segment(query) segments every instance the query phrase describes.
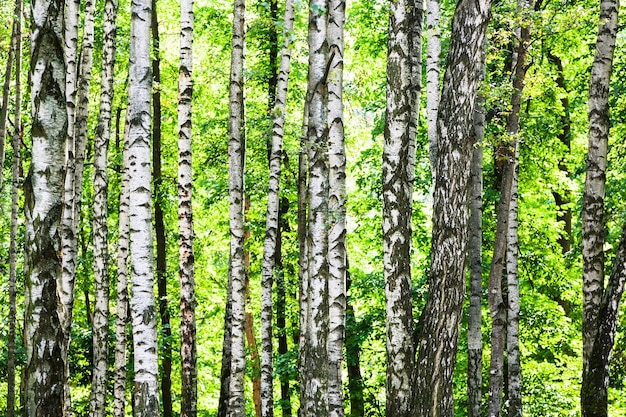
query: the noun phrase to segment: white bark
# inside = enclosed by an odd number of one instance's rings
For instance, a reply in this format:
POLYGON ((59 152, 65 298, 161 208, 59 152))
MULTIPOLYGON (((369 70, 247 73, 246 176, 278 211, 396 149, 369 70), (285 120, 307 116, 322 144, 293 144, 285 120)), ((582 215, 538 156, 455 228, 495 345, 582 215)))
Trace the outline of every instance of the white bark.
POLYGON ((154 291, 154 277, 152 232, 150 144, 150 129, 151 123, 150 104, 152 89, 152 80, 150 68, 150 36, 151 2, 147 0, 139 0, 132 3, 130 51, 129 121, 129 190, 131 197, 129 207, 130 219, 129 224, 130 228, 131 280, 132 284, 131 309, 133 336, 135 380, 135 412, 137 417, 154 417, 159 415, 158 365, 157 351, 156 313, 154 291))
MULTIPOLYGON (((114 90, 114 76, 117 0, 110 0, 105 3, 104 40, 104 45, 102 62, 100 106, 98 123, 94 140, 94 202, 93 206, 94 260, 94 276, 95 304, 93 320, 93 363, 90 417, 104 417, 106 410, 108 355, 109 286, 108 233, 108 210, 107 206, 108 200, 108 152, 111 128, 112 106, 114 90)), ((79 134, 86 135, 86 113, 80 125, 82 130, 79 134)), ((93 0, 88 0, 91 14, 90 25, 93 30, 93 0)), ((83 94, 78 95, 83 98, 83 94)))
POLYGON ((440 63, 441 47, 440 12, 440 0, 426 0, 427 51, 426 74, 426 83, 427 129, 429 148, 430 165, 433 179, 435 178, 436 174, 434 170, 437 156, 437 116, 439 105, 440 83, 440 63))
POLYGON ((246 363, 245 358, 245 278, 246 274, 244 258, 244 184, 245 162, 244 86, 245 32, 245 0, 234 0, 233 29, 229 99, 229 126, 228 130, 229 168, 230 220, 231 245, 230 250, 230 270, 232 286, 231 290, 232 310, 232 357, 230 379, 230 391, 228 416, 236 417, 245 415, 244 381, 246 363))

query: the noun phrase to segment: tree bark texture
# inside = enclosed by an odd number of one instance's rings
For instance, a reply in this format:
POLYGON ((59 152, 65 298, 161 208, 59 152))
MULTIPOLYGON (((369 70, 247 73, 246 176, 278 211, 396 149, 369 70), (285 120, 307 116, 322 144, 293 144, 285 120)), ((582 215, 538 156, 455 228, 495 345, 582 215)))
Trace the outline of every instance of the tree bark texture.
POLYGON ((329 269, 327 253, 328 249, 328 194, 329 190, 328 175, 328 137, 326 133, 328 72, 327 18, 329 10, 328 0, 310 0, 309 5, 309 27, 308 32, 309 62, 307 86, 308 122, 307 130, 308 148, 308 189, 307 194, 308 210, 307 238, 308 262, 307 273, 306 338, 299 340, 306 348, 300 414, 307 417, 312 416, 329 415, 328 380, 329 366, 327 349, 329 325, 328 308, 328 289, 329 269))
POLYGON ((607 159, 608 138, 610 125, 608 95, 609 97, 609 85, 617 32, 619 0, 605 0, 600 2, 600 14, 595 56, 591 71, 588 103, 589 133, 586 176, 582 207, 583 294, 583 380, 587 368, 597 329, 597 319, 604 288, 604 205, 607 159))
POLYGON ((230 372, 229 399, 228 416, 236 417, 245 415, 244 379, 246 366, 244 341, 245 311, 245 277, 246 273, 244 259, 244 186, 245 158, 244 87, 245 15, 245 0, 234 0, 230 87, 229 92, 229 114, 228 137, 229 171, 230 221, 230 232, 231 238, 230 247, 231 314, 232 325, 231 342, 232 355, 230 372))
POLYGON ((328 379, 329 417, 344 417, 344 405, 342 375, 342 364, 344 347, 346 312, 346 273, 347 269, 346 226, 346 159, 343 118, 343 66, 344 46, 345 0, 330 0, 327 27, 327 41, 329 50, 328 75, 327 119, 329 179, 328 224, 328 256, 329 274, 328 278, 329 328, 328 350, 329 370, 328 379))
POLYGON ((181 371, 181 417, 197 417, 197 372, 196 327, 195 309, 196 305, 194 267, 194 237, 192 203, 193 180, 192 161, 192 108, 193 84, 192 79, 193 60, 192 51, 194 35, 194 27, 193 0, 182 0, 181 5, 181 30, 180 49, 178 123, 178 200, 180 294, 181 371))
POLYGON ((295 16, 292 0, 286 0, 285 11, 282 48, 279 72, 276 85, 276 94, 273 98, 273 108, 271 112, 273 118, 269 164, 270 175, 268 189, 268 201, 266 215, 266 230, 264 242, 264 250, 262 270, 262 303, 261 320, 262 342, 261 365, 261 416, 266 417, 272 417, 274 412, 273 383, 273 301, 272 296, 274 275, 283 273, 276 268, 276 259, 280 257, 279 229, 280 225, 280 180, 286 103, 290 66, 292 41, 291 37, 295 16))
POLYGON ((36 0, 31 3, 31 59, 32 157, 29 173, 24 185, 26 229, 25 242, 25 325, 26 361, 24 377, 25 413, 29 416, 66 416, 65 410, 66 388, 63 322, 57 307, 57 282, 61 275, 61 239, 59 234, 61 223, 64 171, 64 148, 67 129, 67 116, 65 94, 65 64, 63 46, 63 0, 36 0))
POLYGON ((468 219, 467 211, 470 164, 472 157, 473 136, 471 132, 478 84, 484 63, 482 61, 487 25, 490 15, 491 1, 483 1, 458 3, 453 19, 451 39, 438 115, 438 151, 435 169, 436 174, 434 190, 431 266, 428 298, 420 319, 420 340, 416 366, 415 393, 415 416, 454 416, 452 379, 464 298, 468 219))
POLYGON ((21 50, 22 44, 21 40, 22 32, 22 0, 16 0, 15 7, 14 34, 16 34, 14 48, 16 52, 15 61, 15 96, 14 133, 12 139, 13 156, 12 171, 11 204, 11 222, 9 256, 9 329, 7 349, 7 417, 15 417, 15 411, 16 332, 17 318, 17 295, 16 291, 17 283, 17 244, 19 197, 19 188, 22 181, 21 176, 21 143, 23 135, 22 129, 21 114, 22 105, 21 84, 22 57, 21 50))
POLYGON ((105 20, 104 45, 102 63, 100 106, 98 123, 94 140, 94 199, 93 222, 94 244, 94 276, 95 304, 93 326, 93 360, 92 385, 90 405, 90 417, 104 417, 106 410, 108 355, 109 313, 109 289, 108 216, 108 152, 110 139, 113 95, 114 95, 114 77, 117 4, 117 0, 108 0, 105 5, 105 20))
POLYGON ((429 148, 430 165, 433 178, 437 175, 434 171, 437 155, 437 115, 439 106, 440 84, 440 67, 441 45, 440 14, 440 0, 426 0, 427 51, 426 74, 426 81, 427 129, 429 148))
POLYGON ((137 0, 132 5, 130 50, 129 123, 129 191, 132 196, 129 206, 130 220, 130 242, 132 291, 130 300, 132 316, 135 379, 134 410, 137 417, 159 416, 158 361, 157 334, 157 315, 154 296, 154 279, 152 231, 152 206, 150 151, 150 136, 151 121, 150 102, 152 90, 152 77, 150 67, 150 36, 151 4, 150 0, 137 0))
POLYGON ((385 124, 385 141, 383 151, 383 243, 386 305, 386 351, 387 365, 386 388, 386 412, 388 416, 400 417, 411 415, 413 386, 412 382, 415 352, 413 337, 412 293, 410 259, 412 228, 412 203, 414 176, 416 123, 418 110, 419 78, 415 73, 418 62, 414 61, 417 56, 415 41, 421 39, 422 3, 411 0, 391 1, 389 25, 387 76, 387 108, 385 124), (419 35, 412 33, 416 26, 419 35))

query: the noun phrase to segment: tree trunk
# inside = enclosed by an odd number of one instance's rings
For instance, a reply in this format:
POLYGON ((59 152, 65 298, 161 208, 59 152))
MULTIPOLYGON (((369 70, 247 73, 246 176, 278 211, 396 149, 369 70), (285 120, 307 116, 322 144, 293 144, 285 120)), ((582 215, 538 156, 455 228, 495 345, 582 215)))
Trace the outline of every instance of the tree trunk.
MULTIPOLYGON (((287 284, 285 277, 281 252, 281 240, 282 230, 289 230, 288 221, 283 217, 288 213, 289 207, 289 201, 287 197, 283 197, 280 204, 278 219, 276 256, 275 262, 277 295, 276 304, 276 324, 278 336, 278 351, 279 357, 285 357, 289 350, 288 348, 286 318, 287 296, 287 284)), ((290 380, 289 372, 280 372, 279 376, 281 387, 281 398, 280 403, 283 417, 290 417, 292 414, 290 380)))
POLYGON ((230 88, 229 93, 229 125, 228 129, 229 145, 229 185, 230 207, 230 233, 231 237, 230 252, 230 270, 232 313, 231 317, 232 323, 232 358, 230 374, 229 399, 228 415, 232 417, 245 415, 244 379, 246 366, 244 341, 245 325, 245 284, 244 239, 244 187, 245 157, 244 90, 244 79, 243 72, 244 68, 245 34, 245 0, 234 0, 230 88))
POLYGON ((230 386, 232 355, 232 274, 229 266, 229 275, 227 287, 227 299, 225 308, 224 329, 222 356, 220 379, 220 395, 218 405, 218 417, 226 417, 228 414, 228 406, 230 395, 230 386))
POLYGON ((623 233, 609 284, 603 297, 604 281, 604 220, 603 216, 606 174, 608 139, 610 126, 609 107, 609 85, 617 34, 619 1, 615 0, 603 0, 600 5, 600 16, 595 56, 591 71, 588 106, 589 110, 588 114, 590 127, 586 177, 582 213, 583 252, 583 370, 581 396, 581 408, 583 417, 607 416, 607 395, 609 376, 608 372, 610 355, 613 346, 618 308, 623 289, 624 273, 624 247, 626 238, 623 233))
MULTIPOLYGON (((348 379, 348 388, 350 403, 350 417, 365 417, 364 388, 363 378, 361 374, 360 357, 361 349, 356 319, 353 306, 348 298, 346 310, 346 359, 348 379)), ((346 287, 348 291, 352 283, 351 282, 349 270, 346 271, 346 287)))
POLYGON ((57 282, 62 273, 59 230, 63 205, 64 147, 67 128, 67 118, 65 94, 65 64, 63 48, 63 2, 56 0, 36 0, 31 3, 31 88, 32 103, 40 103, 32 108, 32 159, 28 176, 24 184, 26 225, 25 244, 25 322, 24 334, 26 346, 25 383, 25 412, 27 416, 46 415, 65 416, 66 388, 63 322, 57 307, 57 282))
MULTIPOLYGON (((485 98, 480 92, 476 99, 473 122, 473 141, 474 145, 470 170, 470 194, 469 211, 470 209, 468 252, 470 281, 469 288, 468 341, 468 364, 467 375, 468 417, 481 417, 482 389, 482 357, 483 349, 481 324, 482 324, 482 221, 483 199, 483 145, 485 125, 485 98)), ((485 69, 483 65, 481 72, 481 81, 484 80, 485 69)), ((484 62, 485 48, 483 44, 481 62, 484 62)))
POLYGON ((328 249, 328 175, 329 171, 327 149, 328 143, 326 130, 328 59, 327 28, 327 19, 329 4, 327 0, 311 0, 309 12, 308 44, 309 48, 309 62, 307 86, 308 120, 307 134, 309 155, 308 162, 308 181, 307 201, 309 206, 306 247, 308 251, 306 325, 306 338, 300 340, 306 347, 301 407, 300 414, 307 417, 329 415, 328 380, 329 367, 327 346, 329 325, 328 308, 328 287, 329 269, 327 253, 328 249))
POLYGON ((17 307, 16 294, 17 272, 17 244, 19 197, 19 189, 21 181, 21 143, 23 135, 21 118, 22 102, 21 90, 22 48, 21 38, 22 34, 22 0, 16 0, 15 9, 15 19, 13 23, 13 28, 15 36, 15 90, 15 99, 14 132, 12 140, 13 153, 11 201, 11 223, 9 257, 9 330, 7 348, 7 417, 15 417, 15 402, 16 338, 17 307))
MULTIPOLYGON (((285 6, 285 13, 283 34, 284 38, 281 56, 279 74, 271 113, 273 117, 270 156, 269 160, 270 176, 268 190, 268 202, 266 216, 266 232, 264 242, 264 253, 262 271, 262 311, 261 315, 262 331, 261 388, 261 416, 266 417, 272 417, 274 412, 273 405, 273 344, 272 311, 273 307, 272 292, 274 275, 283 274, 277 269, 276 260, 280 258, 280 183, 282 152, 288 83, 290 69, 291 49, 291 35, 295 18, 292 0, 287 0, 285 6)), ((283 314, 283 337, 286 343, 284 332, 284 311, 283 314)), ((283 295, 284 293, 284 279, 283 281, 283 295)))
MULTIPOLYGON (((6 136, 6 127, 8 119, 8 108, 10 91, 10 87, 14 58, 21 54, 21 49, 17 49, 18 44, 21 44, 21 38, 19 41, 16 37, 21 36, 21 28, 17 25, 21 25, 21 15, 15 14, 13 19, 11 41, 7 56, 5 75, 2 92, 2 96, 0 106, 0 191, 2 190, 3 182, 3 171, 5 160, 6 136)), ((21 0, 16 0, 15 12, 21 11, 21 0)), ((16 84, 20 76, 16 70, 16 84)))
POLYGON ((586 176, 582 207, 583 294, 583 386, 596 335, 598 323, 597 319, 604 288, 604 205, 608 140, 610 123, 608 102, 610 77, 615 46, 618 21, 618 0, 603 0, 600 5, 600 16, 595 56, 591 71, 588 106, 588 114, 590 126, 586 176))
POLYGON ((130 123, 129 132, 129 191, 132 196, 129 207, 130 219, 130 245, 132 294, 131 301, 133 336, 135 383, 135 417, 156 417, 160 415, 159 404, 158 373, 157 318, 154 296, 154 277, 152 231, 150 152, 150 129, 151 125, 150 102, 152 90, 152 80, 150 68, 150 32, 151 4, 150 0, 137 0, 132 5, 130 56, 129 119, 130 123))
POLYGON ((328 278, 329 316, 328 356, 329 364, 328 385, 329 417, 344 417, 344 405, 342 375, 342 364, 344 347, 346 312, 346 273, 347 269, 346 226, 346 160, 343 119, 343 67, 344 45, 345 0, 329 0, 327 38, 330 60, 327 65, 330 70, 328 77, 328 104, 327 117, 329 184, 328 219, 328 262, 329 274, 328 278))
POLYGON ((194 36, 194 27, 193 0, 183 0, 181 4, 181 30, 180 49, 178 123, 178 194, 179 244, 180 293, 181 373, 181 417, 197 417, 197 367, 195 306, 196 308, 194 266, 194 237, 192 203, 193 180, 192 161, 192 93, 193 88, 192 75, 193 63, 192 48, 194 36))
POLYGON ((102 64, 100 107, 98 124, 94 141, 95 156, 94 161, 94 208, 93 212, 94 254, 94 275, 95 303, 93 333, 93 358, 94 368, 92 374, 92 385, 90 407, 90 417, 104 417, 106 412, 109 318, 109 278, 107 206, 108 200, 108 152, 111 128, 112 106, 114 91, 114 75, 115 53, 117 0, 110 0, 105 5, 105 23, 104 46, 102 64))
POLYGON ((420 318, 420 340, 415 385, 415 416, 450 416, 454 415, 452 380, 464 298, 468 219, 467 211, 469 175, 473 144, 472 125, 478 84, 484 63, 482 59, 487 26, 490 14, 491 1, 483 1, 458 3, 453 20, 452 33, 438 115, 438 149, 435 169, 436 175, 434 188, 433 223, 430 278, 428 299, 420 318))
POLYGON ((437 176, 434 171, 437 155, 437 116, 439 105, 440 83, 441 29, 440 31, 440 0, 426 0, 427 51, 426 74, 426 84, 427 94, 426 98, 427 110, 427 129, 429 148, 430 165, 433 179, 437 176))
POLYGON ((117 265, 116 300, 116 322, 115 345, 114 386, 114 417, 124 417, 126 402, 126 373, 127 355, 126 350, 128 317, 129 313, 128 294, 128 280, 129 232, 129 206, 130 202, 129 183, 129 173, 130 167, 128 134, 129 124, 127 116, 123 144, 123 156, 121 186, 119 206, 119 219, 117 265))
POLYGON ((413 62, 416 57, 415 49, 421 50, 421 45, 414 45, 414 40, 421 39, 422 3, 411 0, 391 1, 389 25, 387 76, 387 108, 385 124, 385 141, 383 151, 383 243, 386 305, 386 349, 387 365, 386 388, 386 412, 388 416, 399 417, 411 415, 415 350, 413 333, 412 294, 410 259, 412 232, 412 202, 414 175, 416 123, 419 102, 417 96, 421 87, 420 77, 415 77, 416 66, 422 62, 413 62))

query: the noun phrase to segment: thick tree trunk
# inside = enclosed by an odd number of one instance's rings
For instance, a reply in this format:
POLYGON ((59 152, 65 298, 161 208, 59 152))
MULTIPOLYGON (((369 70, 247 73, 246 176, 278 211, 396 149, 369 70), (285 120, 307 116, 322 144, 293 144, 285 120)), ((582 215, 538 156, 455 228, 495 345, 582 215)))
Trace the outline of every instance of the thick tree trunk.
POLYGON ((440 0, 426 0, 427 51, 426 76, 427 129, 429 148, 430 165, 433 179, 435 178, 436 174, 434 170, 437 156, 437 115, 439 106, 440 84, 440 59, 441 51, 440 8, 440 0))
POLYGON ((458 3, 453 19, 452 34, 438 116, 438 149, 435 170, 436 174, 434 190, 431 266, 428 298, 420 319, 420 340, 415 383, 415 416, 454 416, 452 382, 463 304, 465 285, 466 248, 468 229, 467 203, 470 166, 472 157, 473 137, 471 133, 478 84, 484 63, 482 59, 487 26, 490 14, 491 1, 483 1, 458 3))
POLYGON ((131 302, 133 335, 135 386, 134 412, 137 417, 159 416, 157 317, 154 295, 154 279, 152 231, 152 202, 150 160, 150 130, 151 124, 150 101, 152 90, 152 80, 150 68, 150 34, 151 2, 147 0, 137 0, 132 5, 130 57, 129 119, 130 123, 129 132, 129 191, 132 196, 129 207, 130 219, 130 244, 132 293, 131 302))
POLYGON ((329 330, 328 349, 329 371, 328 377, 329 417, 344 417, 344 406, 342 376, 342 365, 344 346, 346 311, 346 272, 347 268, 346 237, 346 160, 343 119, 343 75, 345 0, 329 0, 327 36, 330 60, 327 65, 330 70, 328 74, 328 103, 327 118, 329 182, 328 221, 328 264, 329 330))
POLYGON ((624 278, 624 233, 622 237, 609 283, 604 296, 604 220, 603 216, 606 175, 608 139, 610 126, 609 107, 609 85, 617 33, 619 0, 603 0, 600 5, 600 16, 595 56, 591 71, 588 106, 589 110, 588 116, 590 125, 586 175, 582 214, 583 250, 583 369, 581 397, 581 408, 583 417, 607 416, 607 395, 609 375, 608 371, 610 355, 613 346, 618 308, 623 290, 624 278))
POLYGON ((25 412, 27 416, 45 415, 65 416, 66 384, 63 322, 57 307, 57 282, 62 275, 60 227, 63 204, 64 154, 65 138, 68 126, 65 93, 65 64, 63 46, 63 2, 58 0, 36 0, 31 3, 31 53, 32 147, 32 158, 29 173, 24 185, 26 226, 25 243, 25 325, 26 360, 24 378, 25 412))
POLYGON ((90 417, 104 417, 106 412, 109 318, 109 276, 107 207, 108 199, 108 152, 111 128, 112 106, 114 91, 114 75, 115 53, 117 0, 109 0, 105 5, 105 23, 104 46, 102 64, 100 107, 98 124, 94 141, 95 156, 94 161, 94 209, 93 213, 94 253, 94 275, 95 303, 93 331, 93 358, 94 368, 92 374, 92 385, 90 407, 90 417))
MULTIPOLYGON (((273 104, 272 114, 273 118, 270 155, 269 160, 270 176, 268 190, 268 202, 266 216, 266 232, 264 242, 264 253, 262 271, 262 309, 261 316, 262 330, 261 387, 261 416, 266 417, 273 417, 273 371, 273 304, 272 295, 273 279, 275 274, 282 274, 282 271, 277 269, 276 260, 280 258, 280 183, 282 152, 288 81, 290 69, 291 49, 291 34, 295 18, 292 0, 286 0, 285 10, 284 27, 283 33, 284 39, 281 55, 280 67, 273 104)), ((283 334, 284 332, 284 312, 283 314, 283 334)), ((283 295, 284 293, 284 279, 283 281, 283 295)))
POLYGON ((230 206, 230 270, 232 313, 231 351, 232 355, 230 374, 228 416, 235 417, 245 415, 244 379, 246 365, 245 356, 244 336, 245 330, 245 277, 246 273, 244 259, 244 187, 245 157, 244 92, 244 80, 243 73, 244 67, 245 35, 245 0, 235 0, 234 4, 230 86, 229 95, 229 125, 228 129, 229 145, 229 184, 230 206))
POLYGON ((21 112, 22 106, 21 83, 22 56, 21 51, 22 21, 21 23, 22 7, 22 0, 16 0, 14 27, 16 56, 15 57, 15 100, 14 131, 12 142, 13 154, 11 200, 11 224, 9 254, 9 330, 7 348, 7 417, 15 417, 15 411, 16 331, 17 313, 16 287, 17 283, 17 244, 19 197, 19 189, 21 181, 21 151, 22 131, 21 112))
POLYGON ((387 75, 387 110, 385 124, 385 142, 383 150, 383 242, 386 306, 386 349, 387 365, 386 388, 386 412, 388 416, 399 417, 412 415, 413 380, 415 350, 413 331, 412 302, 412 292, 410 260, 412 228, 411 221, 415 155, 415 138, 419 103, 418 96, 421 85, 421 77, 416 77, 417 66, 421 67, 421 61, 416 61, 422 46, 414 43, 421 39, 422 3, 411 0, 391 1, 389 29, 387 75))
POLYGON ((129 207, 130 203, 129 182, 129 174, 130 166, 128 144, 128 132, 129 124, 127 119, 123 142, 123 156, 121 186, 119 206, 119 217, 116 290, 116 320, 115 343, 114 386, 114 417, 124 417, 126 405, 126 376, 127 355, 126 350, 128 317, 129 313, 128 292, 128 281, 129 233, 129 207))
POLYGON ((588 115, 590 124, 585 187, 583 196, 582 213, 583 293, 583 385, 598 326, 597 319, 604 288, 604 203, 609 129, 610 125, 608 101, 610 76, 611 72, 617 32, 619 2, 615 0, 603 0, 600 5, 600 16, 595 56, 591 71, 588 106, 589 111, 588 115))
POLYGON ((193 88, 192 75, 193 63, 192 48, 194 36, 194 27, 193 0, 182 0, 181 5, 181 30, 180 49, 178 123, 178 203, 180 294, 180 302, 181 364, 181 417, 197 417, 197 367, 196 338, 194 258, 194 237, 192 203, 192 182, 193 178, 192 163, 192 94, 193 88))

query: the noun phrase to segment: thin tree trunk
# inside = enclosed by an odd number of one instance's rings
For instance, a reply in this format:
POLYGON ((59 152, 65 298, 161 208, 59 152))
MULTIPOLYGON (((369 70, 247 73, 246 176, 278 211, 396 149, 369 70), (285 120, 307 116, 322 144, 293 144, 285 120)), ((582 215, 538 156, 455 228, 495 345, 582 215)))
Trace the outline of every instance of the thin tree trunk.
MULTIPOLYGON (((247 366, 251 367, 249 375, 252 382, 252 386, 253 390, 252 395, 255 412, 255 417, 261 417, 261 366, 254 326, 254 318, 251 311, 246 311, 245 316, 245 326, 246 352, 249 352, 250 357, 247 361, 247 366)), ((245 289, 246 297, 246 305, 249 306, 251 302, 250 293, 249 270, 249 251, 246 250, 244 255, 246 268, 246 285, 245 289)), ((249 240, 249 230, 246 230, 245 242, 249 240)), ((246 213, 247 213, 249 201, 247 201, 246 213)))
MULTIPOLYGON (((597 317, 603 295, 604 283, 604 205, 606 174, 608 140, 610 123, 608 98, 609 94, 609 85, 616 39, 619 4, 618 0, 602 0, 600 6, 600 16, 595 56, 591 71, 588 106, 589 111, 588 115, 590 124, 585 187, 583 196, 582 213, 583 293, 583 386, 585 382, 585 376, 598 327, 597 317)), ((583 409, 583 415, 587 412, 583 409)))
MULTIPOLYGON (((467 375, 468 417, 481 417, 482 389, 482 358, 483 348, 481 323, 482 325, 482 223, 483 197, 483 145, 485 125, 485 115, 484 96, 479 93, 476 100, 473 122, 473 139, 474 145, 470 170, 470 197, 469 207, 470 211, 468 252, 470 280, 469 289, 468 340, 468 364, 467 375)), ((484 62, 485 46, 483 44, 481 61, 484 62)), ((481 80, 484 80, 485 67, 481 71, 481 80)))
MULTIPOLYGON (((286 318, 287 284, 285 277, 281 252, 282 230, 288 229, 288 225, 287 220, 283 217, 288 213, 289 207, 289 201, 287 197, 283 197, 280 204, 278 219, 276 256, 275 262, 277 295, 276 304, 276 324, 278 335, 278 351, 279 357, 285 357, 289 350, 288 347, 286 318)), ((279 373, 281 396, 280 403, 283 417, 290 417, 292 413, 290 379, 288 371, 279 373)))
POLYGON ((244 241, 244 189, 245 155, 246 143, 245 139, 244 100, 244 78, 243 74, 245 55, 245 0, 234 0, 230 88, 229 93, 229 125, 228 130, 229 158, 230 233, 231 237, 230 252, 231 295, 232 309, 232 333, 231 337, 232 345, 232 358, 230 376, 228 416, 236 417, 245 415, 244 378, 246 365, 244 340, 245 332, 245 282, 244 241))
POLYGON ((25 243, 25 323, 26 362, 24 376, 25 414, 29 416, 44 415, 65 416, 66 384, 63 322, 57 307, 57 282, 62 272, 59 229, 63 204, 64 150, 67 122, 65 91, 65 63, 63 47, 63 2, 56 0, 36 0, 31 3, 31 91, 32 103, 40 103, 32 106, 32 158, 29 173, 24 185, 26 226, 25 243))
POLYGON ((307 198, 309 209, 307 226, 308 272, 307 310, 306 329, 307 337, 299 341, 306 344, 303 385, 301 388, 303 395, 300 412, 303 417, 329 415, 328 390, 328 379, 329 367, 327 346, 329 325, 328 310, 328 288, 329 268, 327 255, 328 249, 328 160, 327 149, 328 143, 326 130, 328 59, 327 28, 327 20, 329 5, 327 0, 310 0, 308 42, 309 50, 309 62, 307 86, 307 99, 309 112, 307 133, 309 154, 308 167, 308 185, 307 198))
MULTIPOLYGON (((361 347, 359 341, 359 337, 356 319, 353 306, 348 298, 346 309, 346 360, 348 379, 348 388, 350 403, 350 417, 365 417, 364 386, 361 370, 360 361, 361 347)), ((351 285, 351 280, 349 270, 346 271, 346 289, 349 290, 351 285)))
POLYGON ((116 321, 115 344, 114 385, 114 417, 124 417, 126 404, 126 380, 127 374, 126 370, 127 360, 126 344, 127 340, 127 328, 129 312, 128 291, 128 281, 129 233, 129 207, 130 203, 129 182, 129 172, 130 168, 128 132, 129 124, 127 114, 123 144, 123 155, 121 185, 119 208, 119 219, 117 265, 116 298, 116 321))
POLYGON ((344 45, 345 0, 329 0, 327 39, 331 62, 327 64, 330 69, 328 76, 328 111, 327 115, 329 183, 328 220, 328 256, 329 274, 328 280, 329 316, 328 356, 329 362, 328 386, 329 417, 344 417, 344 407, 342 374, 346 313, 346 273, 347 269, 346 226, 346 160, 343 117, 343 67, 344 45))
POLYGON ((160 415, 159 404, 158 373, 157 316, 154 295, 154 277, 152 231, 150 152, 150 129, 151 125, 150 102, 152 90, 152 80, 150 68, 150 32, 151 4, 150 0, 136 0, 132 5, 130 56, 129 119, 129 160, 130 164, 129 179, 131 197, 129 206, 130 220, 130 245, 132 294, 131 298, 135 383, 135 417, 156 417, 160 415))
POLYGON ((415 156, 415 138, 419 103, 418 96, 421 85, 421 77, 416 76, 417 66, 421 67, 421 61, 415 61, 419 55, 416 51, 421 51, 421 44, 414 44, 421 36, 423 10, 421 1, 391 1, 389 29, 387 76, 387 110, 385 124, 385 142, 383 152, 383 242, 386 306, 386 349, 387 365, 386 388, 386 412, 388 416, 399 417, 411 415, 412 410, 414 358, 415 354, 412 309, 412 292, 410 259, 412 228, 411 222, 415 156))
POLYGON ((230 395, 230 386, 232 355, 232 274, 229 267, 229 275, 227 287, 227 299, 225 308, 224 329, 222 356, 220 379, 220 393, 218 405, 218 417, 226 417, 228 414, 228 407, 230 395))
MULTIPOLYGON (((280 214, 280 184, 282 149, 288 82, 290 69, 291 49, 291 34, 295 18, 292 0, 286 0, 283 35, 284 39, 281 53, 280 68, 276 86, 276 93, 271 113, 273 117, 270 156, 269 160, 270 170, 270 176, 268 190, 268 202, 266 216, 266 231, 264 243, 264 254, 262 270, 262 311, 261 315, 262 331, 261 388, 261 416, 266 417, 273 417, 273 344, 272 311, 273 307, 272 292, 274 274, 283 274, 277 270, 276 259, 280 259, 280 224, 279 220, 280 214)), ((284 332, 284 312, 283 314, 283 334, 284 332)), ((283 281, 283 295, 284 293, 284 279, 283 281)))
POLYGON ((624 279, 624 248, 626 237, 623 233, 610 280, 604 295, 604 218, 603 214, 605 190, 608 140, 610 126, 609 107, 609 86, 617 33, 619 0, 602 0, 600 6, 600 14, 595 56, 591 71, 588 106, 589 110, 588 114, 590 127, 586 177, 582 212, 583 252, 583 368, 581 398, 581 409, 583 417, 607 416, 608 399, 609 361, 614 339, 619 302, 623 291, 624 279))
POLYGON ((92 374, 92 386, 90 406, 90 417, 104 417, 106 410, 108 356, 109 310, 109 278, 107 206, 108 200, 108 152, 111 129, 112 105, 114 90, 114 78, 116 27, 117 0, 109 0, 105 5, 105 23, 104 46, 102 64, 100 107, 98 124, 94 141, 95 156, 94 161, 94 209, 93 213, 94 253, 94 275, 95 303, 93 333, 93 358, 94 368, 92 374))
POLYGON ((437 155, 437 115, 439 106, 440 80, 441 33, 440 26, 440 0, 426 0, 427 51, 426 74, 426 81, 427 129, 429 148, 430 164, 433 180, 437 174, 434 171, 437 155))
POLYGON ((193 84, 192 79, 193 59, 192 50, 194 35, 194 27, 193 0, 183 0, 181 4, 181 30, 180 49, 178 123, 179 128, 178 141, 178 190, 179 248, 180 290, 180 312, 181 322, 180 326, 181 340, 181 417, 197 417, 197 367, 196 338, 194 256, 194 237, 192 203, 192 182, 193 178, 192 163, 192 98, 193 84))
POLYGON ((12 189, 10 245, 9 250, 9 331, 7 349, 7 417, 15 417, 15 409, 16 333, 17 309, 16 291, 17 273, 17 242, 19 199, 19 189, 21 181, 21 143, 23 135, 21 117, 22 104, 21 85, 22 55, 21 51, 22 43, 22 0, 16 0, 15 9, 14 31, 16 35, 15 48, 15 101, 14 132, 12 140, 13 153, 12 176, 12 189))
POLYGON ((468 219, 468 188, 473 142, 471 132, 479 80, 484 64, 483 59, 484 39, 490 14, 491 2, 486 0, 477 2, 458 2, 453 19, 451 40, 438 115, 438 149, 435 169, 436 175, 434 188, 433 221, 430 280, 428 298, 420 319, 420 340, 415 385, 415 416, 454 416, 452 380, 464 299, 468 219))

